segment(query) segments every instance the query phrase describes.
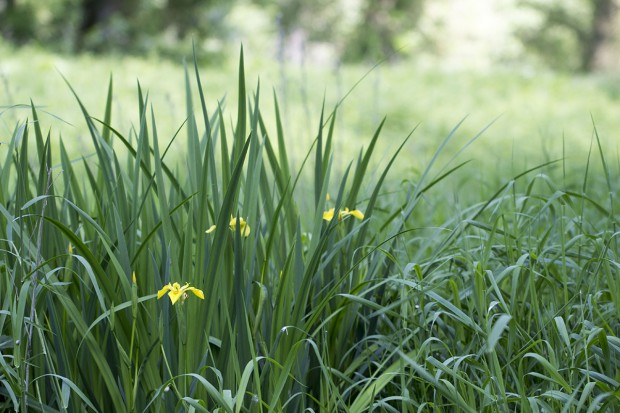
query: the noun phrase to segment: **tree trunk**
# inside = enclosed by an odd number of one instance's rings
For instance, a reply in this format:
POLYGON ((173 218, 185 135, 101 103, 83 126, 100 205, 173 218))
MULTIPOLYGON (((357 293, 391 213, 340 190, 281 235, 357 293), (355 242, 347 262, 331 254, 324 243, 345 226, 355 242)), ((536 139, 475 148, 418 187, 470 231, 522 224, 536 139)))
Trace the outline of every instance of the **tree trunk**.
POLYGON ((130 20, 138 8, 140 0, 81 0, 80 4, 81 14, 81 20, 76 39, 78 50, 82 49, 84 44, 84 40, 90 31, 98 27, 106 30, 110 18, 115 15, 120 15, 130 20))
POLYGON ((120 1, 92 0, 83 0, 81 3, 82 19, 79 32, 80 36, 84 36, 90 29, 106 20, 113 14, 119 10, 120 6, 120 1))
POLYGON ((619 16, 619 0, 592 0, 594 8, 590 35, 583 46, 582 61, 582 69, 585 71, 603 71, 617 68, 620 62, 618 59, 618 49, 617 44, 619 16))

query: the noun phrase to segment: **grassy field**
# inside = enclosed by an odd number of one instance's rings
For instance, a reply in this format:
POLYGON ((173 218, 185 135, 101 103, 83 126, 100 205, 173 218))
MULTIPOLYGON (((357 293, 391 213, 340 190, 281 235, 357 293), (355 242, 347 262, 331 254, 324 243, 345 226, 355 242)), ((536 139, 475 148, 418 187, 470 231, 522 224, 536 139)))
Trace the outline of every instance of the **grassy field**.
MULTIPOLYGON (((614 132, 618 127, 616 114, 620 107, 620 90, 615 79, 567 75, 502 68, 489 73, 450 69, 413 60, 395 65, 332 67, 288 64, 283 70, 271 57, 251 52, 246 61, 249 91, 256 91, 259 79, 262 91, 261 105, 271 127, 274 113, 272 91, 276 91, 280 101, 284 131, 303 143, 290 156, 301 158, 316 135, 317 121, 323 100, 330 109, 347 96, 339 110, 335 143, 343 154, 354 158, 358 145, 349 145, 351 141, 367 144, 382 118, 388 117, 380 144, 382 149, 395 148, 403 137, 418 127, 408 147, 426 162, 434 152, 438 144, 463 118, 467 118, 456 134, 463 143, 493 123, 474 146, 468 150, 468 158, 512 160, 520 167, 528 162, 561 157, 563 141, 573 160, 582 163, 592 141, 594 122, 602 141, 609 150, 618 150, 614 132)), ((30 104, 31 98, 55 132, 82 143, 88 141, 80 114, 62 76, 70 82, 94 116, 102 116, 108 79, 113 75, 115 94, 113 104, 119 128, 126 133, 139 121, 139 114, 134 110, 138 81, 148 96, 161 122, 162 139, 169 139, 185 119, 185 100, 177 90, 184 81, 183 66, 175 62, 152 58, 78 56, 72 57, 53 55, 43 50, 29 48, 16 50, 0 45, 3 58, 0 64, 0 96, 5 96, 0 105, 30 104)), ((212 111, 217 101, 236 102, 236 58, 223 62, 202 62, 201 69, 204 78, 203 89, 208 99, 208 109, 212 111)), ((4 110, 0 122, 0 136, 10 136, 15 122, 24 118, 24 110, 4 110)), ((179 155, 185 153, 184 144, 177 147, 179 155)))
POLYGON ((376 67, 334 112, 334 106, 369 69, 361 68, 289 70, 285 88, 277 68, 258 59, 225 64, 226 69, 188 65, 186 76, 180 66, 154 60, 80 57, 69 59, 28 51, 12 51, 0 68, 8 101, 2 113, 0 161, 0 410, 36 411, 361 412, 611 412, 620 410, 620 293, 617 202, 619 162, 615 140, 617 101, 609 80, 548 74, 533 76, 506 70, 487 74, 448 71, 411 65, 376 67), (75 96, 54 69, 60 69, 75 91, 75 96))

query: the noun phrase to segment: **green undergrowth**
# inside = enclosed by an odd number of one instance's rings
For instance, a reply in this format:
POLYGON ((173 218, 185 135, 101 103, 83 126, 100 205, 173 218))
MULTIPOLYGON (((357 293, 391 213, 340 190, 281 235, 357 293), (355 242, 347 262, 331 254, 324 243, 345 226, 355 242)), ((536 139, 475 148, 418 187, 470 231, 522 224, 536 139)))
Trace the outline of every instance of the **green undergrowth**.
POLYGON ((617 195, 618 164, 607 157, 596 135, 584 169, 572 169, 565 159, 555 159, 520 171, 498 170, 483 186, 476 168, 464 161, 443 162, 443 151, 461 152, 452 146, 457 127, 438 143, 435 153, 414 176, 390 175, 393 164, 404 160, 405 136, 380 171, 373 170, 371 161, 384 124, 379 120, 366 148, 351 162, 335 153, 335 124, 340 108, 322 110, 314 125, 314 140, 298 168, 292 168, 276 95, 272 120, 262 118, 259 86, 248 92, 241 55, 234 123, 222 104, 204 98, 199 68, 189 65, 185 74, 186 118, 174 140, 188 148, 183 162, 170 161, 169 144, 161 144, 156 123, 161 116, 152 109, 148 94, 139 88, 135 109, 140 123, 126 135, 114 127, 113 82, 109 83, 104 115, 93 117, 74 94, 90 136, 92 157, 75 157, 63 138, 54 145, 34 103, 29 118, 17 124, 2 151, 0 186, 0 409, 9 411, 220 412, 567 412, 610 411, 620 408, 620 294, 617 195), (157 292, 167 284, 195 287, 175 303, 157 292), (329 209, 358 212, 324 220, 329 209), (335 176, 335 163, 344 171, 335 176))

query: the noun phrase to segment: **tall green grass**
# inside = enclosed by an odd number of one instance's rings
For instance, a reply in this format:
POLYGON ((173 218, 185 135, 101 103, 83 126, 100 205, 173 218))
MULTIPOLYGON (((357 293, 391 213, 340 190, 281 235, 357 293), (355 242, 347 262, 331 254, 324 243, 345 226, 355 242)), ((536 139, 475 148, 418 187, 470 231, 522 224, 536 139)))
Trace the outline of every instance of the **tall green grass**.
POLYGON ((197 65, 186 69, 186 119, 175 138, 189 149, 184 163, 168 162, 170 146, 161 147, 156 121, 167 114, 154 113, 146 93, 138 87, 136 107, 140 121, 127 135, 114 128, 112 79, 109 84, 104 116, 93 117, 74 92, 90 134, 93 156, 71 159, 67 136, 55 147, 40 121, 36 105, 32 103, 30 119, 17 124, 5 151, 0 179, 0 277, 0 408, 21 411, 92 411, 349 412, 612 411, 620 407, 620 290, 617 236, 616 171, 596 141, 586 172, 571 172, 566 163, 553 161, 501 179, 504 183, 469 205, 451 201, 441 186, 450 179, 462 177, 466 191, 479 190, 467 163, 438 165, 439 153, 451 143, 457 127, 440 143, 434 157, 413 182, 389 176, 402 144, 379 174, 371 173, 372 155, 384 124, 380 122, 368 145, 353 162, 344 161, 333 151, 338 107, 316 119, 316 139, 299 169, 292 168, 287 147, 294 139, 284 134, 276 96, 274 131, 262 116, 260 84, 253 93, 246 89, 243 55, 240 56, 236 114, 231 122, 223 101, 207 101, 197 65), (157 290, 174 281, 203 290, 204 301, 192 294, 173 305, 167 296, 157 300, 157 290), (331 208, 363 210, 365 219, 323 220, 323 212, 331 208), (232 218, 246 220, 251 233, 229 225, 232 218), (331 176, 334 163, 345 164, 343 177, 331 176), (582 173, 578 188, 566 183, 582 173))

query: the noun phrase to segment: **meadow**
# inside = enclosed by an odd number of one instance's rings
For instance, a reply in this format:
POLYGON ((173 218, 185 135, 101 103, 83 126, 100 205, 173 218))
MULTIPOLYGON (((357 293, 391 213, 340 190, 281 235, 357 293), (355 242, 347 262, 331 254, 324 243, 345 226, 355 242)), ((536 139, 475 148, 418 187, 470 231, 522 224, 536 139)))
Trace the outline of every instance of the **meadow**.
POLYGON ((189 58, 184 68, 165 61, 84 57, 68 60, 30 51, 15 51, 2 67, 3 86, 10 102, 1 111, 0 160, 0 410, 60 412, 302 412, 614 412, 620 408, 620 294, 617 196, 620 164, 615 138, 619 102, 610 79, 508 71, 474 73, 407 65, 290 71, 285 84, 277 67, 242 57, 219 70, 189 58))

